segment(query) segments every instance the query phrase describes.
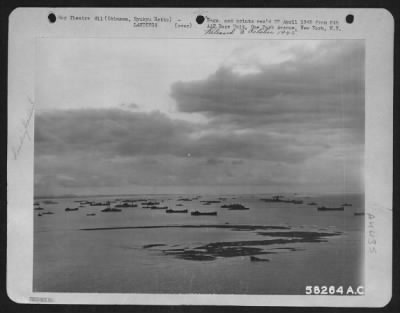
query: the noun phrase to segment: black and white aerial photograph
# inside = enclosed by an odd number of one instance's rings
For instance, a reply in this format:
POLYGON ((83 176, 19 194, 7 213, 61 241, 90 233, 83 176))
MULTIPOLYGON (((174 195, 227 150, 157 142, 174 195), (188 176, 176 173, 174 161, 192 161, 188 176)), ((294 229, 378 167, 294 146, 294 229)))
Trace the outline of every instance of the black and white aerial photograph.
POLYGON ((287 40, 118 38, 41 38, 36 43, 34 151, 33 248, 33 292, 258 295, 305 295, 306 286, 330 285, 356 288, 364 285, 364 157, 365 135, 365 44, 363 40, 287 40))

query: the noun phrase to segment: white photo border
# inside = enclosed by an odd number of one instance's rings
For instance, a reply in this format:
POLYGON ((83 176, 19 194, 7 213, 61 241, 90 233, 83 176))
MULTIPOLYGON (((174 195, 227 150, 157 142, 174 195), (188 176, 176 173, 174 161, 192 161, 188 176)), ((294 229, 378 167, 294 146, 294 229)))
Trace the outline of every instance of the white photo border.
MULTIPOLYGON (((205 305, 297 306, 344 307, 383 307, 390 301, 392 294, 392 239, 393 141, 393 55, 394 21, 392 15, 385 9, 185 9, 137 8, 133 9, 75 8, 16 8, 9 17, 8 78, 8 149, 7 240, 7 291, 10 298, 17 303, 91 304, 205 305), (35 55, 37 38, 157 38, 221 38, 214 35, 205 35, 200 26, 184 32, 167 27, 160 27, 155 30, 137 29, 116 23, 48 23, 48 13, 83 16, 104 15, 126 15, 127 10, 136 15, 166 15, 194 21, 197 15, 210 13, 219 17, 249 18, 267 14, 272 17, 283 18, 299 18, 344 19, 347 14, 353 14, 357 22, 347 26, 339 34, 314 32, 297 34, 291 37, 273 36, 264 39, 365 39, 366 59, 365 84, 365 284, 365 296, 278 295, 131 294, 61 293, 32 292, 33 250, 33 221, 32 206, 34 181, 33 177, 34 143, 28 137, 21 145, 21 118, 27 119, 34 110, 35 96, 35 55), (17 146, 18 155, 14 154, 17 146)), ((34 123, 33 118, 25 129, 29 137, 33 139, 34 123)), ((247 40, 250 36, 231 35, 223 37, 247 40)))

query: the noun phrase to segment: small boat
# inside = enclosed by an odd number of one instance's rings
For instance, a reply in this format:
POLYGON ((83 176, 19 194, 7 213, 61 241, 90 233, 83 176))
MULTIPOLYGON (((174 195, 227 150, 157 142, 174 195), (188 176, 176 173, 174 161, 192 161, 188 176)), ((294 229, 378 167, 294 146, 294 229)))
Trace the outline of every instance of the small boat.
POLYGON ((199 216, 203 215, 208 216, 217 216, 217 212, 204 212, 195 211, 191 212, 191 215, 194 216, 199 216))
POLYGON ((283 199, 282 200, 283 196, 273 196, 272 198, 268 198, 260 199, 260 201, 268 202, 279 203, 286 203, 299 204, 303 204, 303 200, 295 200, 287 199, 283 199))
POLYGON ((318 211, 344 211, 344 207, 329 207, 321 206, 323 207, 318 207, 318 211))
POLYGON ((53 212, 50 211, 41 213, 43 215, 50 215, 55 214, 53 212))
POLYGON ((187 209, 179 210, 168 209, 167 208, 166 213, 188 213, 188 210, 187 209))
POLYGON ((45 209, 41 207, 38 207, 34 208, 34 210, 43 210, 45 209))
POLYGON ((77 211, 80 209, 78 208, 67 208, 64 210, 68 212, 71 211, 77 211))
POLYGON ((216 203, 221 203, 221 201, 217 200, 201 200, 200 202, 206 205, 208 205, 216 203))
POLYGON ((58 202, 51 200, 46 200, 42 201, 44 204, 58 204, 58 202))
POLYGON ((143 201, 142 206, 151 206, 160 205, 160 202, 153 202, 149 201, 148 202, 144 202, 143 201))
POLYGON ((106 208, 100 211, 103 212, 121 212, 122 210, 120 209, 108 207, 109 208, 106 208))
POLYGON ((177 206, 183 206, 183 204, 179 204, 181 203, 177 204, 175 205, 177 206))
POLYGON ((310 203, 307 204, 309 205, 316 205, 318 204, 314 202, 310 202, 310 203))
POLYGON ((38 213, 38 216, 41 217, 43 215, 40 213, 38 213))
POLYGON ((291 203, 296 204, 303 204, 303 200, 292 200, 291 203))
POLYGON ((355 211, 354 216, 363 216, 366 214, 363 212, 356 212, 355 211))
POLYGON ((268 202, 284 202, 284 200, 280 199, 284 196, 277 195, 275 196, 274 196, 271 198, 266 198, 260 199, 261 201, 268 202))
POLYGON ((352 206, 352 204, 348 203, 343 203, 342 205, 343 207, 348 206, 352 206))
POLYGON ((90 213, 86 214, 86 216, 95 216, 97 214, 93 213, 90 213))
POLYGON ((124 208, 133 207, 131 208, 135 207, 138 207, 138 205, 136 204, 125 202, 122 204, 118 204, 114 206, 116 207, 120 207, 124 208))
POLYGON ((250 256, 250 261, 253 262, 267 262, 271 261, 269 259, 265 259, 253 256, 250 256))
POLYGON ((110 202, 103 202, 105 203, 99 202, 90 202, 90 204, 89 202, 90 206, 103 206, 110 205, 110 202))
POLYGON ((35 202, 34 205, 35 206, 39 206, 41 204, 39 202, 35 202))
POLYGON ((149 208, 153 210, 166 210, 169 208, 166 206, 162 207, 156 206, 149 206, 151 207, 147 207, 145 208, 149 208))

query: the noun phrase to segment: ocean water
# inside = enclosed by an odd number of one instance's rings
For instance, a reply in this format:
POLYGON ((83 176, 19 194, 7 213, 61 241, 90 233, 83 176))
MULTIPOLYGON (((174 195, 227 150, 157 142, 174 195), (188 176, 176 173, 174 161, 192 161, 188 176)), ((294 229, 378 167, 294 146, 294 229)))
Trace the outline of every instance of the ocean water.
POLYGON ((287 198, 304 200, 303 204, 265 202, 260 200, 272 195, 135 195, 129 196, 95 197, 48 199, 54 203, 45 203, 46 199, 38 199, 43 210, 34 210, 34 247, 33 290, 45 292, 144 293, 270 294, 304 294, 307 285, 356 287, 363 284, 364 216, 355 216, 354 212, 364 212, 363 195, 322 195, 318 196, 286 195, 287 198), (121 208, 122 212, 101 212, 106 206, 79 206, 78 200, 101 201, 112 201, 111 207, 125 199, 157 201, 171 209, 188 209, 189 213, 168 213, 143 207, 142 202, 137 202, 138 208, 121 208), (353 204, 342 211, 318 211, 317 206, 339 206, 344 202, 353 204), (249 208, 249 210, 229 210, 221 205, 239 203, 249 208), (192 216, 190 212, 195 210, 206 212, 216 211, 218 216, 192 216), (79 207, 79 211, 65 212, 67 208, 79 207), (221 202, 204 205, 205 200, 221 202), (192 201, 179 201, 187 197, 192 201), (314 201, 319 205, 308 205, 314 201), (49 211, 55 214, 41 214, 49 211), (261 260, 255 262, 253 256, 261 260))

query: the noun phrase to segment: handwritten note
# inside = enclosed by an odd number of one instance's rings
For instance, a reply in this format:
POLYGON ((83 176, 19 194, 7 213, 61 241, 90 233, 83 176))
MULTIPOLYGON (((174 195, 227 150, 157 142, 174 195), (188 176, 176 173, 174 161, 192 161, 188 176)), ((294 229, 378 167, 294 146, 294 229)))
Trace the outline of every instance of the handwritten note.
POLYGON ((29 100, 32 105, 31 106, 28 112, 27 117, 21 120, 22 126, 23 126, 22 133, 19 137, 18 141, 18 145, 12 146, 12 151, 14 160, 17 160, 20 153, 24 144, 26 139, 31 141, 31 138, 29 134, 29 127, 31 122, 33 118, 34 109, 34 105, 33 101, 29 100))

